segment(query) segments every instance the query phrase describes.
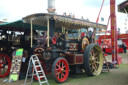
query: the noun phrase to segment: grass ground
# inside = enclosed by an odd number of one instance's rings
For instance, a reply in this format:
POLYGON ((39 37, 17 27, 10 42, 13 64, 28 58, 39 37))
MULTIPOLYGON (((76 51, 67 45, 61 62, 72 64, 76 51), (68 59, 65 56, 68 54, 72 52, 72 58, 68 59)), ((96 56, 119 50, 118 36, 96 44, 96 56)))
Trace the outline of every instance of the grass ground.
MULTIPOLYGON (((55 82, 51 76, 49 77, 48 78, 49 84, 52 85, 128 85, 128 66, 127 61, 128 63, 128 57, 127 53, 123 54, 119 54, 122 58, 123 62, 124 63, 119 65, 121 66, 116 66, 119 68, 117 69, 112 69, 111 68, 110 73, 106 71, 107 72, 102 72, 101 75, 92 77, 89 77, 85 74, 74 74, 70 75, 66 82, 59 84, 55 82)), ((24 85, 24 80, 20 80, 16 82, 8 83, 3 83, 3 80, 7 78, 1 78, 0 81, 0 85, 24 85)), ((106 60, 111 61, 111 55, 105 57, 108 59, 106 60)), ((39 85, 39 83, 34 81, 33 84, 34 85, 39 85)), ((42 84, 45 85, 47 84, 42 84)))

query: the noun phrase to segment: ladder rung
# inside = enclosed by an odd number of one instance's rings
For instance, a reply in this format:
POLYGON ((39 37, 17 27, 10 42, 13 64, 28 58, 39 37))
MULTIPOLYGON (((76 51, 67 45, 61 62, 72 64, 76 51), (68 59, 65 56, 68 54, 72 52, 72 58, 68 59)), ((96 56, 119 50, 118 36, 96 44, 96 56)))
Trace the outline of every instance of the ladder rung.
POLYGON ((44 84, 42 83, 47 83, 47 81, 44 81, 40 83, 44 84))
POLYGON ((36 71, 39 72, 43 72, 41 71, 36 71))
POLYGON ((39 78, 42 78, 46 76, 44 76, 39 76, 39 78))
POLYGON ((27 76, 38 75, 36 74, 30 74, 27 76))
POLYGON ((34 60, 34 62, 38 62, 37 61, 39 62, 39 60, 34 60))
POLYGON ((32 76, 32 74, 27 75, 30 76, 32 76))
POLYGON ((29 84, 30 85, 32 83, 26 83, 25 85, 29 84))
POLYGON ((33 58, 33 60, 38 60, 38 58, 33 58))
POLYGON ((34 66, 37 67, 41 67, 41 65, 36 65, 38 66, 34 66))

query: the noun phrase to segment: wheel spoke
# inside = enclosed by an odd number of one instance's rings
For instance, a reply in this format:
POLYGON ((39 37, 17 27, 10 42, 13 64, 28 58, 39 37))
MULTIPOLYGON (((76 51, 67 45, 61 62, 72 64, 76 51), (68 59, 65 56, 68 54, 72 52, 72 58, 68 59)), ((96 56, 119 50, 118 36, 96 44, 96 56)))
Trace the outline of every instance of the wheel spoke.
POLYGON ((66 70, 62 71, 66 73, 66 70))
POLYGON ((91 66, 91 72, 93 72, 93 63, 91 66))
POLYGON ((61 68, 64 69, 66 67, 64 66, 61 68))
POLYGON ((3 69, 3 73, 6 73, 7 69, 3 69))
POLYGON ((59 79, 59 74, 57 76, 59 79))
POLYGON ((60 71, 58 70, 60 69, 56 69, 56 72, 60 71))
POLYGON ((92 65, 93 61, 92 63, 92 58, 90 61, 91 61, 89 64, 92 65))
POLYGON ((93 68, 95 72, 97 71, 95 66, 93 64, 93 68))
POLYGON ((94 57, 96 57, 98 53, 96 53, 95 52, 94 57))
POLYGON ((97 71, 98 67, 96 63, 95 63, 94 65, 97 71))
POLYGON ((98 61, 94 62, 97 64, 100 64, 100 62, 98 61))
POLYGON ((0 64, 3 64, 4 59, 2 58, 0 58, 0 64))
POLYGON ((63 77, 61 73, 61 75, 61 80, 63 77))
POLYGON ((93 57, 94 55, 94 50, 91 51, 92 55, 93 57))
POLYGON ((57 65, 60 69, 60 61, 57 65))
POLYGON ((61 80, 64 76, 64 75, 62 72, 61 76, 61 80))
POLYGON ((63 69, 63 65, 64 65, 62 61, 62 67, 63 69))
POLYGON ((92 56, 90 56, 89 60, 92 60, 92 56))
POLYGON ((91 51, 90 53, 90 57, 92 57, 93 56, 91 51))
POLYGON ((66 68, 65 67, 64 63, 62 63, 62 69, 66 68))
POLYGON ((59 75, 60 73, 61 72, 57 72, 56 75, 59 75))
POLYGON ((98 64, 99 64, 101 63, 96 60, 94 60, 94 64, 96 71, 98 68, 98 64))

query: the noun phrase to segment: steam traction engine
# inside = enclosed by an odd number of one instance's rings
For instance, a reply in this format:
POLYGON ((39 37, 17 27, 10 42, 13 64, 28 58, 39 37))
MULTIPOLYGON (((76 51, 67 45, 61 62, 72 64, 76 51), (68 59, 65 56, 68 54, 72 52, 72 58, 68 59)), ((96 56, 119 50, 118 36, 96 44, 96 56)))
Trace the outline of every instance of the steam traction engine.
MULTIPOLYGON (((30 23, 31 25, 31 30, 32 28, 33 30, 32 25, 42 25, 46 27, 47 27, 47 31, 44 31, 43 36, 38 38, 37 39, 37 44, 39 44, 35 47, 32 47, 33 45, 32 46, 33 43, 31 42, 31 47, 34 49, 34 53, 36 56, 37 54, 39 58, 43 68, 46 74, 50 72, 52 72, 52 75, 55 80, 55 81, 60 83, 65 82, 68 77, 69 73, 69 71, 76 73, 79 73, 86 72, 88 76, 96 76, 100 74, 102 69, 103 63, 103 56, 102 51, 99 45, 93 43, 94 41, 91 36, 94 30, 96 30, 96 28, 106 28, 106 26, 104 25, 94 23, 83 20, 72 18, 64 16, 57 15, 53 14, 47 14, 44 13, 40 14, 34 14, 23 18, 23 21, 26 23, 30 23), (85 30, 84 34, 80 31, 85 30), (90 31, 89 28, 89 27, 92 27, 90 31), (93 27, 93 31, 92 29, 93 27)), ((38 77, 34 76, 35 79, 38 79, 36 78, 38 77)), ((32 41, 32 37, 31 40, 32 41)))

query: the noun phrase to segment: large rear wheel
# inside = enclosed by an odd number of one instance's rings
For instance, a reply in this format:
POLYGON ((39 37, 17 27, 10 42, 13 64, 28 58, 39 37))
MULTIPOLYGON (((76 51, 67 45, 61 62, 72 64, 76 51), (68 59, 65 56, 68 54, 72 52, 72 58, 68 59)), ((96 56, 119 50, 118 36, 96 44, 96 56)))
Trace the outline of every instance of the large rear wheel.
POLYGON ((11 64, 11 60, 10 60, 9 56, 8 56, 5 54, 0 54, 0 78, 5 77, 10 73, 11 64))
POLYGON ((90 44, 88 48, 86 50, 85 48, 84 57, 84 68, 88 76, 97 76, 101 73, 103 65, 103 55, 102 50, 99 45, 95 44, 90 44))
POLYGON ((54 78, 56 82, 61 83, 65 82, 67 80, 69 72, 69 68, 67 60, 61 57, 59 58, 57 58, 53 64, 52 68, 52 72, 53 78, 54 78))

